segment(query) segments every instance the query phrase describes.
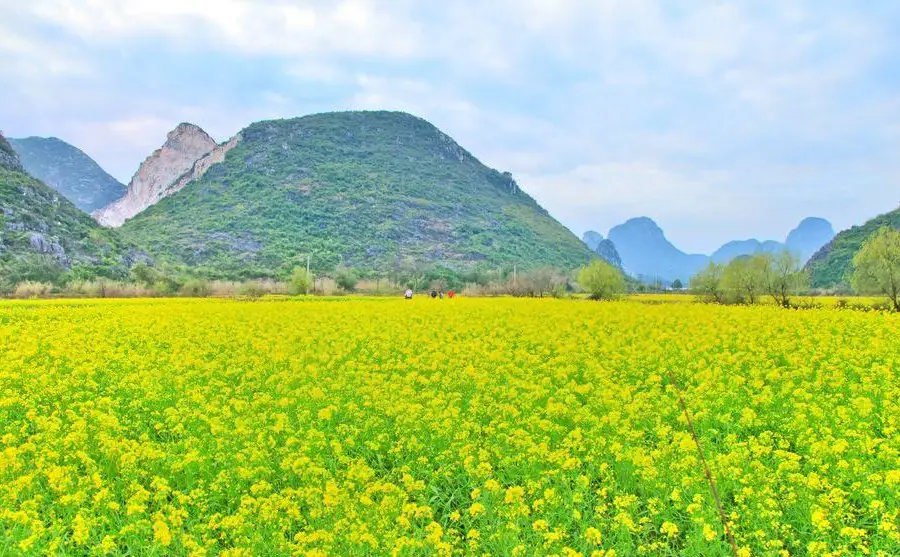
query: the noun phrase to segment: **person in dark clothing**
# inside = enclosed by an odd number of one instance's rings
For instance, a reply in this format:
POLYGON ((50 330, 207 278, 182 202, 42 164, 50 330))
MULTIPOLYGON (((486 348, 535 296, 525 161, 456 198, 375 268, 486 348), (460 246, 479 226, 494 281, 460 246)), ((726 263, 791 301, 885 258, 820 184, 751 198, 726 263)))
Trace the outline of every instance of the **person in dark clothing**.
POLYGON ((432 290, 430 296, 431 294, 431 298, 433 299, 437 297, 437 292, 434 290, 432 290))

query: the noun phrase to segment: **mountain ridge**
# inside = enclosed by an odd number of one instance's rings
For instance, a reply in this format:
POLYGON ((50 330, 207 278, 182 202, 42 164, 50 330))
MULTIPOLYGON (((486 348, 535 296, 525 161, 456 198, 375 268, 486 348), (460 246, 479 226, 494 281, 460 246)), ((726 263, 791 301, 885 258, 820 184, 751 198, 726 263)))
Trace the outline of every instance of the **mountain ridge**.
POLYGON ((737 257, 759 253, 775 253, 788 249, 797 254, 805 264, 812 253, 833 236, 833 229, 827 220, 817 217, 807 217, 796 227, 789 232, 784 243, 773 240, 761 241, 757 239, 736 240, 725 243, 710 255, 684 253, 666 238, 664 232, 654 220, 648 217, 635 217, 611 229, 608 236, 621 256, 624 270, 643 280, 686 281, 709 262, 725 264, 737 257))
POLYGON ((815 288, 849 288, 853 258, 868 238, 883 227, 892 227, 900 230, 900 208, 877 216, 860 225, 855 225, 838 233, 829 242, 816 252, 806 264, 806 270, 810 273, 811 285, 815 288))
POLYGON ((92 277, 125 278, 133 262, 147 259, 144 254, 123 242, 113 231, 105 230, 56 190, 27 174, 10 146, 0 134, 0 280, 0 288, 6 289, 23 280, 45 280, 70 272, 86 278, 92 277))
POLYGON ((59 192, 83 211, 88 213, 101 207, 122 196, 125 192, 125 186, 102 169, 99 164, 79 148, 56 137, 40 137, 32 136, 24 138, 9 138, 10 143, 18 155, 26 172, 59 192))
POLYGON ((282 275, 312 251, 314 267, 327 268, 344 265, 368 272, 383 272, 430 263, 457 270, 518 264, 522 268, 546 265, 574 268, 595 257, 589 249, 519 187, 511 174, 490 169, 443 132, 421 118, 401 112, 361 111, 315 114, 297 118, 257 122, 239 131, 240 141, 200 177, 127 221, 121 229, 126 236, 175 265, 195 267, 205 276, 239 278, 282 275))

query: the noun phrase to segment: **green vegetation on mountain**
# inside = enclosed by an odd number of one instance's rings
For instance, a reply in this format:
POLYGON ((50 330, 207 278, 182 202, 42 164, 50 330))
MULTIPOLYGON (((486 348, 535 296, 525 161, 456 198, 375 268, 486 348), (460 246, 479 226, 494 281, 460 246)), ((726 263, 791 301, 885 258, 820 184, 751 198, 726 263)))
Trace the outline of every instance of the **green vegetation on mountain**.
POLYGON ((834 239, 817 252, 810 260, 806 267, 810 274, 812 287, 821 288, 847 287, 851 281, 853 259, 867 239, 884 227, 900 228, 900 208, 867 221, 862 226, 855 226, 836 235, 834 239))
POLYGON ((68 199, 80 209, 88 213, 104 206, 124 195, 126 187, 107 173, 92 159, 79 149, 57 138, 30 137, 21 139, 9 138, 10 143, 17 153, 26 172, 56 190, 68 199))
POLYGON ((407 114, 394 112, 340 112, 256 123, 241 131, 241 142, 205 175, 126 222, 121 233, 169 265, 190 268, 198 275, 216 278, 286 277, 311 254, 313 271, 332 270, 340 265, 368 273, 388 274, 406 269, 432 266, 460 272, 517 265, 523 269, 547 266, 572 269, 595 257, 584 244, 520 189, 510 174, 488 168, 428 122, 407 114))
MULTIPOLYGON (((67 277, 88 279, 97 277, 120 278, 127 276, 129 266, 134 260, 142 257, 140 253, 127 247, 114 231, 102 228, 88 216, 54 190, 22 171, 14 156, 0 166, 0 291, 8 290, 18 282, 29 280, 60 282, 67 277)), ((0 151, 5 142, 0 141, 0 151)))

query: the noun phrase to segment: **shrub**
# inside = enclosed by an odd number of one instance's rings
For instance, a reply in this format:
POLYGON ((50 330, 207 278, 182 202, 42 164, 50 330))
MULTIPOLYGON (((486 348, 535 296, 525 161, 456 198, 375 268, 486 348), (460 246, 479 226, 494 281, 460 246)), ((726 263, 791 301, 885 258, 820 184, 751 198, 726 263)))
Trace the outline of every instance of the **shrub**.
POLYGON ((187 280, 180 290, 180 294, 183 296, 192 297, 207 297, 211 295, 212 291, 211 285, 207 281, 198 279, 187 280))
POLYGON ((346 292, 352 292, 355 290, 358 280, 357 276, 351 269, 345 268, 338 268, 334 279, 337 286, 342 290, 346 292))
POLYGON ((50 282, 25 281, 16 285, 16 286, 13 292, 13 297, 22 299, 46 297, 53 291, 53 286, 50 282))
POLYGON ((310 292, 313 288, 313 275, 304 268, 300 267, 295 267, 288 282, 288 292, 293 295, 306 294, 310 292))
POLYGON ((597 260, 581 270, 578 276, 578 282, 582 289, 588 293, 591 299, 598 300, 615 298, 625 292, 626 285, 624 277, 619 270, 602 260, 597 260))
POLYGON ((258 299, 270 293, 270 290, 263 283, 256 281, 250 281, 241 285, 238 290, 238 295, 254 300, 258 299))

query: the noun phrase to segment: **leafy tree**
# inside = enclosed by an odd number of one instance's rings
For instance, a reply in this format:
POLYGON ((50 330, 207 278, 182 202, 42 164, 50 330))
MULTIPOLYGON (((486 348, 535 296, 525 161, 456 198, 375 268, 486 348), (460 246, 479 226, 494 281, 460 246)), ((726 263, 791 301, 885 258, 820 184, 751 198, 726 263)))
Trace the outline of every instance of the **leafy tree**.
POLYGON ((139 262, 132 267, 130 271, 131 278, 135 282, 150 285, 154 284, 160 280, 160 272, 143 262, 139 262))
POLYGON ((685 287, 684 286, 681 280, 677 278, 673 281, 672 286, 672 288, 676 290, 681 290, 685 287))
POLYGON ((885 295, 890 301, 895 311, 900 311, 900 230, 884 227, 879 230, 865 242, 860 250, 853 259, 854 272, 852 280, 854 288, 861 293, 885 295))
POLYGON ((803 289, 808 287, 809 281, 808 276, 803 270, 800 258, 788 250, 784 250, 777 254, 766 253, 755 256, 761 260, 765 273, 767 292, 777 304, 785 308, 790 307, 790 296, 794 295, 803 289))
POLYGON ((734 259, 726 266, 722 276, 722 286, 725 293, 725 301, 729 303, 741 303, 754 304, 759 301, 761 295, 767 291, 766 260, 759 256, 745 256, 734 259))
POLYGON ((340 267, 336 270, 335 277, 335 282, 339 288, 346 292, 352 292, 355 290, 358 280, 357 276, 351 269, 344 267, 340 267))
POLYGON ((306 294, 313 288, 314 279, 313 275, 304 268, 300 267, 295 267, 288 282, 288 287, 289 293, 293 295, 306 294))
POLYGON ((590 294, 590 298, 596 300, 615 298, 624 292, 626 286, 624 277, 620 271, 604 261, 600 260, 596 260, 579 272, 578 281, 581 287, 590 294))
POLYGON ((723 265, 710 262, 707 267, 700 271, 690 279, 689 284, 690 290, 703 301, 711 303, 724 303, 725 299, 725 294, 722 281, 725 268, 723 265))

